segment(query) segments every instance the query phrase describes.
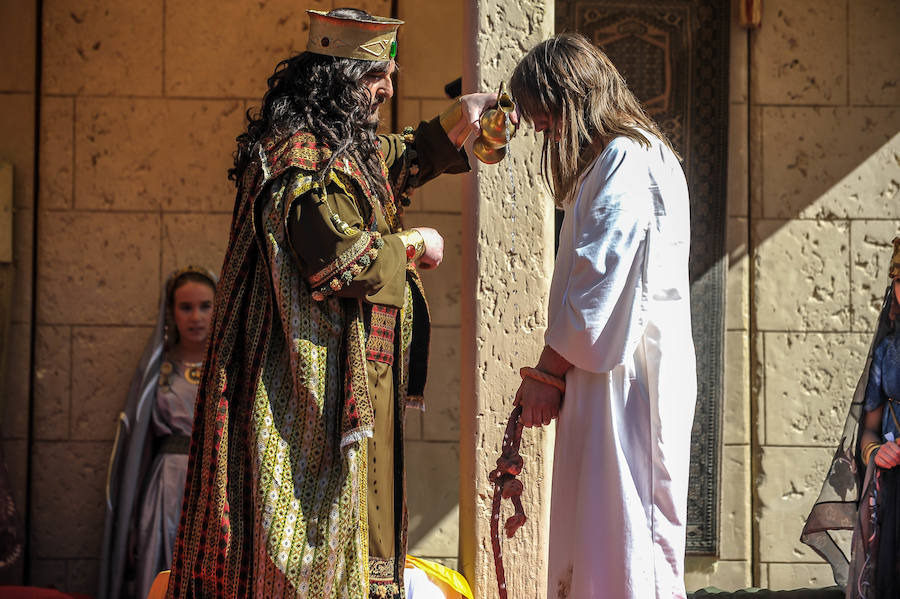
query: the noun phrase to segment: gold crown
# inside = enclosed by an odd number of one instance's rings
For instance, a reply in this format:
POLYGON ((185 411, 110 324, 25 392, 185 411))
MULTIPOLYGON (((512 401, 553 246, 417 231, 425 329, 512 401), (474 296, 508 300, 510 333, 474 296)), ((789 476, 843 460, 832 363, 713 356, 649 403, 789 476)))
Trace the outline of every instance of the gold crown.
POLYGON ((210 280, 214 289, 218 283, 218 277, 210 270, 203 266, 189 264, 176 270, 168 277, 166 285, 166 291, 167 297, 171 295, 174 285, 180 277, 188 273, 193 273, 198 274, 210 280))
POLYGON ((895 237, 893 240, 893 256, 890 264, 889 275, 890 279, 895 279, 900 278, 900 237, 895 237))
POLYGON ((318 54, 369 61, 386 61, 394 59, 397 52, 397 29, 404 21, 384 17, 372 16, 362 20, 352 18, 332 16, 323 11, 307 10, 310 20, 310 25, 307 51, 318 54))

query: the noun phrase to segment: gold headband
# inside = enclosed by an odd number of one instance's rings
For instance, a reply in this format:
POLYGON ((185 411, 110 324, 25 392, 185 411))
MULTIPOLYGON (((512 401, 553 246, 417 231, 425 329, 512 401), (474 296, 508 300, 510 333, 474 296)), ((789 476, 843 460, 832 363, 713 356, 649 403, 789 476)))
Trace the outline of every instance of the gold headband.
POLYGON ((889 270, 889 277, 892 279, 900 278, 900 237, 895 237, 892 242, 893 244, 893 254, 889 270))
POLYGON ((175 284, 179 278, 186 274, 191 273, 200 275, 208 279, 212 284, 214 290, 217 285, 219 279, 214 273, 205 267, 196 265, 188 265, 178 269, 171 274, 167 280, 166 287, 166 297, 170 299, 166 301, 172 301, 171 296, 175 284))
POLYGON ((307 51, 318 54, 369 61, 390 61, 396 56, 397 50, 396 36, 398 27, 405 21, 383 17, 371 16, 364 21, 345 17, 329 16, 325 11, 307 10, 310 20, 310 25, 307 51))

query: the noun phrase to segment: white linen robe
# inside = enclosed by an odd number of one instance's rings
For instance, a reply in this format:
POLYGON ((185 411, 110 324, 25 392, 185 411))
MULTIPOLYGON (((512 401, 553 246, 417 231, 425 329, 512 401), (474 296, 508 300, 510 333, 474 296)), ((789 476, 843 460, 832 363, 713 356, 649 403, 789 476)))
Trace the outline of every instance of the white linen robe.
POLYGON ((546 343, 574 365, 565 376, 567 386, 558 421, 552 482, 548 599, 685 598, 683 571, 690 440, 696 394, 696 371, 690 319, 688 265, 689 243, 689 203, 684 175, 676 156, 655 137, 645 132, 653 146, 648 149, 625 137, 615 138, 582 176, 577 198, 566 210, 551 288, 546 343))

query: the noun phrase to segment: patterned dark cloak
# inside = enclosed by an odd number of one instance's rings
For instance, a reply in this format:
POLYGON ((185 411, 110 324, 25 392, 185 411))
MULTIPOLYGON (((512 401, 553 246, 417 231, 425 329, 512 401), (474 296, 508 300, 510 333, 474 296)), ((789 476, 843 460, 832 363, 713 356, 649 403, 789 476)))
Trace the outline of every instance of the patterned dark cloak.
MULTIPOLYGON (((199 388, 182 515, 167 596, 181 598, 311 597, 363 599, 368 596, 368 563, 366 503, 367 437, 372 434, 373 412, 366 379, 365 334, 361 300, 332 297, 316 302, 292 255, 285 227, 292 200, 311 189, 316 168, 329 154, 311 135, 300 132, 287 139, 263 141, 240 182, 227 251, 216 296, 216 308, 204 374, 199 388), (274 181, 294 180, 292 188, 275 189, 274 181)), ((423 361, 410 366, 411 310, 425 303, 418 276, 410 269, 406 305, 400 310, 400 363, 397 388, 402 400, 419 403, 425 380, 423 361)), ((354 162, 343 158, 338 160, 328 179, 350 194, 378 202, 354 162)), ((357 254, 377 252, 377 233, 361 232, 357 254)), ((392 200, 382 205, 393 232, 397 228, 396 207, 392 200)), ((338 263, 349 264, 352 256, 339 256, 338 263)))

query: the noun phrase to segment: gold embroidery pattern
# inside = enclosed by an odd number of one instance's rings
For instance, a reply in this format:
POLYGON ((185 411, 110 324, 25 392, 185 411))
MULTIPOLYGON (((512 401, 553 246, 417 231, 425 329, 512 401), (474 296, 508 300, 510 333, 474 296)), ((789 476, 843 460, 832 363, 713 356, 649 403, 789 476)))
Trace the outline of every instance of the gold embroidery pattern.
POLYGON ((412 127, 406 127, 400 137, 403 148, 402 154, 399 159, 403 161, 401 167, 396 170, 396 176, 391 185, 393 196, 398 200, 399 206, 395 205, 396 216, 398 223, 403 214, 404 208, 410 205, 414 187, 418 187, 419 174, 420 170, 418 155, 414 145, 414 131, 412 127))
POLYGON ((339 274, 358 261, 371 248, 373 240, 373 234, 364 231, 360 233, 360 238, 348 249, 335 260, 321 270, 308 277, 308 282, 312 287, 316 287, 334 275, 339 274))
POLYGON ((398 599, 400 596, 399 584, 394 580, 395 562, 394 558, 379 558, 369 556, 369 567, 370 599, 398 599))
MULTIPOLYGON (((360 237, 354 244, 324 268, 307 278, 309 285, 313 288, 312 299, 321 302, 348 284, 378 257, 378 252, 385 244, 378 230, 372 230, 375 222, 375 211, 381 208, 363 179, 359 170, 350 159, 336 161, 335 168, 330 174, 330 181, 338 185, 347 195, 354 197, 361 191, 373 208, 367 225, 371 230, 360 232, 360 237)), ((291 201, 282 203, 282 215, 286 225, 293 200, 307 192, 316 184, 313 178, 307 175, 298 175, 290 186, 291 201)), ((296 151, 303 155, 305 148, 296 151)))
MULTIPOLYGON (((213 596, 231 599, 251 596, 296 599, 312 597, 345 597, 363 599, 368 595, 368 536, 365 503, 367 452, 364 440, 374 425, 366 378, 361 302, 335 299, 316 303, 290 252, 283 220, 286 186, 269 191, 258 164, 245 170, 220 286, 210 342, 209 360, 197 396, 197 415, 186 482, 185 505, 174 554, 170 587, 173 597, 213 596), (195 578, 195 571, 208 573, 201 579, 195 578)), ((277 178, 289 168, 300 168, 321 154, 318 150, 308 156, 271 162, 269 176, 277 178)))

